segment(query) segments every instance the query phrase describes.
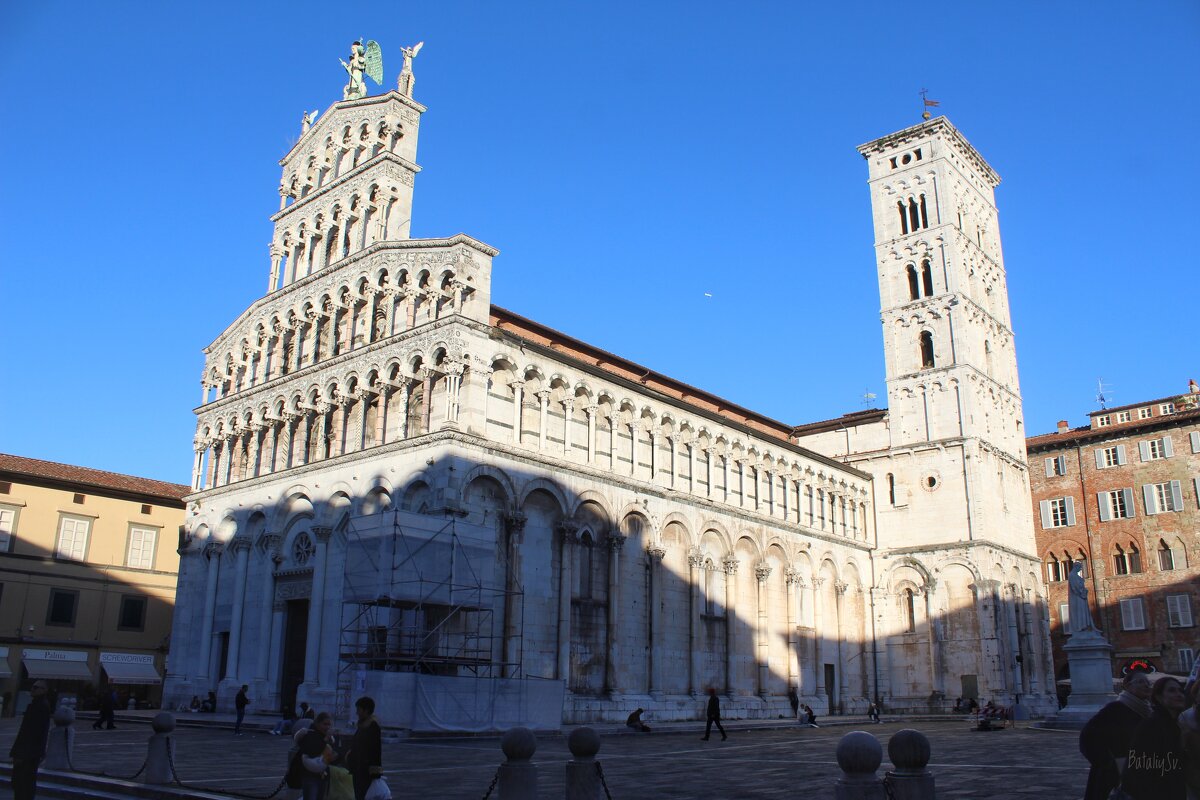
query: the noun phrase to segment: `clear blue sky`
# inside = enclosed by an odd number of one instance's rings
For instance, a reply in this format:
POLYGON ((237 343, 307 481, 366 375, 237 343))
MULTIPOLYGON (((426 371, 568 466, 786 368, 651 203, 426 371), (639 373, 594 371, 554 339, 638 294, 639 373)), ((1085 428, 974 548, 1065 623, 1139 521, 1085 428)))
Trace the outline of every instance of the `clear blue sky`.
POLYGON ((386 89, 394 86, 402 45, 427 42, 416 63, 416 97, 430 108, 422 121, 413 236, 438 237, 463 231, 500 249, 493 276, 494 303, 779 419, 798 424, 861 409, 864 390, 885 396, 866 164, 854 146, 919 121, 921 87, 1004 178, 997 194, 1029 433, 1049 431, 1060 417, 1082 425, 1102 376, 1119 404, 1181 392, 1200 371, 1196 331, 1197 133, 1200 128, 1200 4, 1192 0, 1141 3, 845 3, 753 2, 64 3, 51 0, 0 6, 0 69, 3 241, 0 251, 0 297, 4 298, 0 451, 183 482, 188 480, 203 348, 264 290, 281 157, 299 134, 301 113, 340 99, 347 45, 361 35, 384 45, 386 89))

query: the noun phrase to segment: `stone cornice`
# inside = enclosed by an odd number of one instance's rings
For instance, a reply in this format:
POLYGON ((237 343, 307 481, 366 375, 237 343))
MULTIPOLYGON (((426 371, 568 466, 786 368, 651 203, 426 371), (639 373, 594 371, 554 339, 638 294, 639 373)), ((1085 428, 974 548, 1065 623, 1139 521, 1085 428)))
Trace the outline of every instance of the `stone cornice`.
MULTIPOLYGON (((910 547, 881 549, 877 550, 874 555, 882 559, 888 559, 906 555, 914 555, 926 553, 951 553, 958 551, 963 553, 976 548, 986 548, 1038 565, 1039 571, 1041 562, 1036 554, 1023 552, 1010 547, 985 540, 974 540, 915 546, 910 547)), ((975 562, 981 564, 984 562, 975 562)))
POLYGON ((385 163, 391 162, 415 174, 422 170, 420 166, 393 153, 385 151, 380 153, 339 176, 319 188, 314 190, 271 216, 270 220, 276 223, 300 209, 312 205, 315 200, 331 193, 337 189, 348 185, 356 178, 373 169, 385 163))
POLYGON ((420 114, 425 112, 428 108, 394 89, 382 95, 370 96, 349 101, 337 101, 332 104, 320 115, 315 123, 300 138, 278 162, 280 166, 286 166, 292 155, 307 146, 307 140, 311 138, 319 139, 325 129, 333 111, 339 109, 363 108, 389 101, 398 102, 402 105, 420 114))
POLYGON ((916 125, 871 141, 855 148, 867 160, 871 154, 882 154, 889 150, 901 147, 914 140, 928 138, 940 133, 945 135, 948 141, 989 180, 993 188, 1000 183, 1000 177, 957 129, 943 115, 916 125))

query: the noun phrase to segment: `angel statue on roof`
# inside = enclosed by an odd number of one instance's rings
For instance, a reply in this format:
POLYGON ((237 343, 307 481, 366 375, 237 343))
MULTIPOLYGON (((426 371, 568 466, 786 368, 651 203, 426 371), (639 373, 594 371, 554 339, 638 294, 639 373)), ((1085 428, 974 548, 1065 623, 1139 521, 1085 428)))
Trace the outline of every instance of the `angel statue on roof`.
POLYGON ((349 63, 343 60, 341 62, 349 77, 349 82, 344 88, 344 100, 354 100, 367 96, 366 86, 363 78, 364 74, 369 77, 377 84, 381 83, 383 73, 381 48, 375 40, 367 41, 365 47, 361 39, 352 43, 349 63))
POLYGON ((412 97, 413 88, 415 84, 415 78, 412 69, 412 63, 420 51, 423 46, 424 42, 420 42, 411 47, 402 47, 401 51, 404 59, 402 69, 398 81, 398 90, 405 96, 412 97))

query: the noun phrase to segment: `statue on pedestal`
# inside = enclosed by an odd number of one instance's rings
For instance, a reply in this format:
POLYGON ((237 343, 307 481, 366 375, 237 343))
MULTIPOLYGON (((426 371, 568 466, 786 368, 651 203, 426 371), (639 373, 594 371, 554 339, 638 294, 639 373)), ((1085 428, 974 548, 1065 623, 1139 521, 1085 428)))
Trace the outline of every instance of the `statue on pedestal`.
POLYGON ((404 59, 403 66, 398 81, 398 89, 400 93, 411 98, 414 85, 415 85, 415 77, 412 70, 412 62, 419 53, 424 43, 420 42, 411 47, 402 47, 401 49, 404 59))
POLYGON ((1068 609, 1070 629, 1072 635, 1088 632, 1098 632, 1091 615, 1087 589, 1083 573, 1084 564, 1080 561, 1075 561, 1072 566, 1068 580, 1069 586, 1069 605, 1068 609))
POLYGON ((352 43, 349 63, 343 60, 342 64, 349 76, 349 82, 344 88, 344 100, 354 100, 367 96, 366 86, 363 78, 364 74, 372 78, 377 84, 381 83, 383 70, 381 49, 377 42, 370 40, 364 46, 362 40, 352 43))

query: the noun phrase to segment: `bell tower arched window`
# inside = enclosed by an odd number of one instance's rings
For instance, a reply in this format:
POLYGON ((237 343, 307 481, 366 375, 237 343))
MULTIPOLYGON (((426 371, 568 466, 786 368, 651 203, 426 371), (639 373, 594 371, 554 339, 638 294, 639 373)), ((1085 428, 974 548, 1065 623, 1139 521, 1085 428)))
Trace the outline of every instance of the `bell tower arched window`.
POLYGON ((913 590, 905 588, 902 597, 902 602, 905 626, 905 631, 911 633, 916 631, 915 608, 915 598, 913 590))
POLYGON ((924 259, 921 264, 922 268, 921 272, 924 294, 927 297, 934 295, 931 263, 929 259, 924 259))
POLYGON ((919 338, 920 354, 922 368, 932 368, 935 366, 934 353, 934 346, 932 333, 928 331, 922 331, 919 338))
POLYGON ((903 201, 898 201, 897 206, 899 215, 901 231, 902 234, 908 234, 909 230, 908 217, 905 204, 903 201))
POLYGON ((907 269, 908 286, 911 300, 917 300, 920 296, 919 286, 917 272, 915 266, 909 265, 907 269))

